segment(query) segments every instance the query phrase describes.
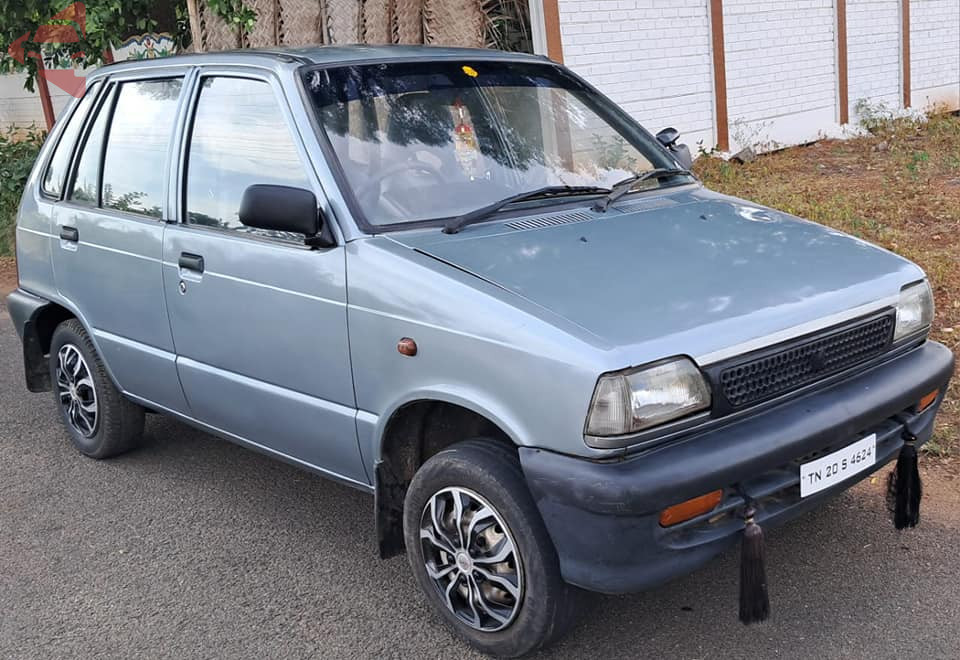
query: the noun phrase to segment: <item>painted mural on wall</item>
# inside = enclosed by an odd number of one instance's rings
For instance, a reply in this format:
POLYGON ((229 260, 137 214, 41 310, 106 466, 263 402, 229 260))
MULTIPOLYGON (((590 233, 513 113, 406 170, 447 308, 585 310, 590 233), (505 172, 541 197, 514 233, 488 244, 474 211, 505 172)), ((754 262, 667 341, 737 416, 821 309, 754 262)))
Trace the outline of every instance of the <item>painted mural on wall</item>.
POLYGON ((172 35, 164 32, 158 33, 147 33, 130 37, 120 44, 112 48, 115 61, 157 59, 175 54, 176 48, 172 35))

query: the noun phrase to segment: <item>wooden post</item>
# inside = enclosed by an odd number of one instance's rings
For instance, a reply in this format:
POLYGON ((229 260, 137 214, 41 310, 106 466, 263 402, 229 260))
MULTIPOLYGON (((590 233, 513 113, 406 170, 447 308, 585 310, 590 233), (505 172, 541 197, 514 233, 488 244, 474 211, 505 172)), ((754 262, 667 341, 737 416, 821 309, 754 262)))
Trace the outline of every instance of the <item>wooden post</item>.
MULTIPOLYGON (((280 0, 274 0, 273 5, 273 14, 272 18, 273 22, 273 46, 281 46, 281 39, 280 24, 281 18, 280 13, 281 9, 280 4, 280 0)), ((358 39, 358 43, 362 43, 362 39, 358 39)), ((360 21, 357 22, 362 25, 360 21)))
POLYGON ((726 74, 723 11, 723 0, 711 0, 710 6, 715 99, 717 140, 717 147, 722 151, 730 150, 726 74))
POLYGON ((42 55, 36 55, 37 67, 37 76, 36 74, 37 90, 41 101, 46 127, 48 132, 52 130, 55 120, 54 112, 48 84, 45 74, 45 67, 43 61, 42 55))
POLYGON ((187 0, 187 4, 191 33, 191 38, 193 51, 199 53, 204 51, 203 38, 197 0, 187 0))
POLYGON ((848 62, 847 33, 846 0, 836 0, 837 20, 837 34, 838 54, 837 58, 839 97, 840 110, 839 115, 839 124, 844 125, 849 123, 848 62))
POLYGON ((910 0, 902 0, 901 18, 902 20, 901 30, 902 50, 902 66, 903 102, 904 108, 911 108, 911 55, 910 32, 910 0))
POLYGON ((543 0, 543 13, 547 50, 547 54, 550 59, 558 63, 563 63, 562 41, 561 36, 558 0, 543 0))

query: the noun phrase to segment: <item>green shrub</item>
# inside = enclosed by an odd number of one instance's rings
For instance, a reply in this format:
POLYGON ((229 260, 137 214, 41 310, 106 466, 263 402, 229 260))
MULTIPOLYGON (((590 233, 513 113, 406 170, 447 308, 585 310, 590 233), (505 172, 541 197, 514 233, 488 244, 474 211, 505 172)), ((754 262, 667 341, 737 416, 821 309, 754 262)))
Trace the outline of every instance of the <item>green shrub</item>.
POLYGON ((45 133, 35 128, 26 130, 11 128, 0 134, 0 256, 8 256, 13 254, 14 250, 16 217, 23 189, 45 137, 45 133))

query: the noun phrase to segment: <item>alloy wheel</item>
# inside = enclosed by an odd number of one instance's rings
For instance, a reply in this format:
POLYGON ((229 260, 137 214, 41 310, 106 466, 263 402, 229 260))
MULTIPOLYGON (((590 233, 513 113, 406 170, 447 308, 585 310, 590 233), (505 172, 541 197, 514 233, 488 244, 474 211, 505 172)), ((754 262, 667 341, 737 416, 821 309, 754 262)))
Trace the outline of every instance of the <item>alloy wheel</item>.
POLYGON ((426 572, 437 588, 445 605, 460 621, 476 630, 492 632, 504 629, 514 620, 521 606, 524 590, 522 564, 514 539, 498 512, 481 496, 465 488, 451 487, 436 492, 425 505, 421 517, 419 533, 426 572))
POLYGON ((97 432, 98 414, 97 397, 93 379, 87 364, 78 348, 71 344, 65 344, 60 349, 57 356, 56 383, 60 403, 71 426, 86 439, 91 437, 97 432))

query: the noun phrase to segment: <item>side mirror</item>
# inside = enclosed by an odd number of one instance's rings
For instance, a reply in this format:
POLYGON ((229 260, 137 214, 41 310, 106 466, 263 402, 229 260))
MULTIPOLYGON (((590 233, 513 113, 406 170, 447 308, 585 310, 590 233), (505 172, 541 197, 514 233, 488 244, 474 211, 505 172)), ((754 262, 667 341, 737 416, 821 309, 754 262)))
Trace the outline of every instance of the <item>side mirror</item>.
POLYGON ((304 189, 279 185, 255 184, 246 188, 242 197, 239 212, 239 220, 245 226, 275 231, 299 233, 305 235, 305 244, 315 247, 328 247, 334 244, 333 238, 317 207, 317 200, 313 192, 304 189))
POLYGON ((665 147, 669 149, 674 146, 680 135, 680 132, 676 129, 672 127, 669 127, 662 130, 658 133, 656 135, 657 140, 665 147))
POLYGON ((670 127, 662 130, 656 135, 657 140, 667 149, 671 152, 681 165, 686 169, 690 169, 693 163, 693 159, 688 146, 684 144, 676 144, 681 134, 677 129, 670 127))

